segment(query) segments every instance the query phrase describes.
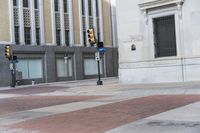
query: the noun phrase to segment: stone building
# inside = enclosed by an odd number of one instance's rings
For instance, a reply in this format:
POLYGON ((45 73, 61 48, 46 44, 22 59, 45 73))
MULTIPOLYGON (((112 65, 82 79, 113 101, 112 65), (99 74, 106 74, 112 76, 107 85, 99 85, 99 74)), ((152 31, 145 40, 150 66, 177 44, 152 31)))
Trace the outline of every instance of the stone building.
POLYGON ((5 86, 10 84, 11 80, 11 76, 9 68, 9 61, 5 58, 4 51, 4 47, 6 44, 10 44, 13 50, 13 54, 17 56, 19 61, 16 65, 17 73, 17 79, 20 84, 29 84, 33 79, 37 83, 51 82, 71 80, 80 80, 90 78, 95 78, 97 74, 97 64, 95 60, 95 56, 96 48, 90 46, 86 31, 90 28, 94 28, 96 37, 99 41, 103 41, 107 51, 102 57, 101 62, 101 73, 103 77, 117 76, 118 63, 117 62, 117 49, 116 32, 114 35, 113 33, 116 22, 115 17, 115 10, 111 0, 0 0, 0 50, 2 51, 0 54, 0 86, 5 86))
POLYGON ((119 76, 121 81, 135 83, 149 83, 172 82, 199 81, 200 79, 200 24, 200 7, 199 9, 200 1, 198 0, 117 0, 116 4, 117 12, 117 16, 119 52, 119 76))

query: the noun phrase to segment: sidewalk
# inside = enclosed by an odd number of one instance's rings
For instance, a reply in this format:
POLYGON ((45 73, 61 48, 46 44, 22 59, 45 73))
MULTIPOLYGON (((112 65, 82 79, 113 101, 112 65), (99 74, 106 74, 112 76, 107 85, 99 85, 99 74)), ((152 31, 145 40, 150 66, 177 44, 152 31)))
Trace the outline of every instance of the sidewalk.
POLYGON ((200 129, 200 82, 175 83, 155 84, 123 84, 119 82, 117 78, 108 78, 103 80, 105 85, 101 86, 96 86, 96 80, 91 80, 77 81, 43 84, 32 86, 20 86, 15 89, 5 88, 0 89, 0 104, 5 111, 2 105, 6 105, 6 101, 12 101, 13 98, 20 99, 21 103, 17 103, 17 107, 24 105, 31 100, 33 102, 25 107, 20 107, 24 110, 17 110, 13 107, 13 112, 4 115, 0 115, 0 133, 79 133, 134 133, 199 133, 200 129), (55 99, 64 98, 60 105, 55 99), (70 97, 75 97, 70 102, 70 97), (37 108, 28 107, 33 105, 37 108), (35 101, 40 101, 39 104, 35 101))

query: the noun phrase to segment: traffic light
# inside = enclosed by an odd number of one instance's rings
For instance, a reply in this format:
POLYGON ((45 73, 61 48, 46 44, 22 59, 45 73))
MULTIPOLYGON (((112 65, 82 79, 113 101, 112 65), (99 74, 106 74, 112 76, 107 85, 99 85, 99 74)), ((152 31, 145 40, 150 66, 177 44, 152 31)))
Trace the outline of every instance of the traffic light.
POLYGON ((6 45, 5 48, 5 57, 9 59, 10 59, 11 55, 11 49, 10 45, 6 45))
POLYGON ((104 48, 104 43, 102 42, 98 42, 97 44, 97 48, 104 48))
POLYGON ((88 38, 89 42, 92 46, 96 43, 95 33, 93 28, 89 28, 91 29, 87 30, 88 34, 88 38))

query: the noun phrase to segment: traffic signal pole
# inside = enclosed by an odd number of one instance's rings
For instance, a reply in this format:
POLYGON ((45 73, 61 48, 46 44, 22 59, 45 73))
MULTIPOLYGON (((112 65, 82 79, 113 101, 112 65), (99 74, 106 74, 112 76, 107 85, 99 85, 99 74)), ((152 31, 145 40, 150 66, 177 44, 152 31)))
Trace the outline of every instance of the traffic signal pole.
POLYGON ((15 61, 16 59, 17 61, 17 56, 15 56, 14 55, 11 49, 11 46, 10 45, 6 45, 5 48, 5 56, 10 62, 11 77, 12 81, 11 79, 11 87, 15 87, 16 85, 16 73, 15 68, 16 70, 15 65, 15 61), (13 58, 15 57, 15 59, 13 58))
POLYGON ((11 65, 10 63, 11 67, 10 65, 11 73, 12 80, 11 87, 15 88, 16 84, 16 77, 15 64, 13 57, 14 57, 12 53, 11 58, 11 65))
POLYGON ((98 43, 96 40, 94 28, 91 28, 87 30, 88 36, 88 40, 91 46, 95 46, 93 45, 97 43, 97 49, 98 51, 96 56, 98 57, 96 57, 98 69, 98 78, 97 85, 103 85, 103 81, 101 81, 100 66, 100 53, 98 45, 99 43, 99 37, 98 39, 98 43))
MULTIPOLYGON (((98 78, 97 85, 103 85, 103 81, 101 81, 100 66, 100 60, 97 60, 98 70, 98 78)), ((100 51, 99 54, 100 56, 100 51)))

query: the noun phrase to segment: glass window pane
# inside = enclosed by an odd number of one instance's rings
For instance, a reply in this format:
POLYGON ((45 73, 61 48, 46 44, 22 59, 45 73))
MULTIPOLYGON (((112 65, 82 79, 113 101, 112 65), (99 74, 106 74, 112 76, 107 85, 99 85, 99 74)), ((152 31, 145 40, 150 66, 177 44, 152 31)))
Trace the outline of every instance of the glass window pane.
POLYGON ((56 60, 57 70, 57 77, 65 77, 66 75, 66 68, 64 64, 64 59, 58 59, 56 60))
POLYGON ((29 76, 28 71, 28 61, 24 59, 19 59, 19 61, 20 62, 16 63, 16 69, 18 72, 22 72, 22 79, 28 79, 28 74, 29 76))
MULTIPOLYGON (((97 75, 98 73, 97 61, 94 59, 84 59, 84 69, 85 75, 97 75)), ((100 72, 102 75, 102 63, 100 60, 100 72)))
POLYGON ((28 65, 29 63, 29 79, 40 78, 42 78, 43 73, 42 75, 43 71, 42 73, 42 60, 40 59, 31 59, 33 60, 29 60, 28 65))
POLYGON ((57 77, 69 77, 67 76, 71 77, 73 75, 72 60, 73 59, 69 58, 65 61, 64 59, 58 59, 56 60, 57 70, 57 77))
POLYGON ((69 59, 68 62, 68 69, 69 71, 68 76, 70 76, 71 78, 72 74, 72 70, 73 72, 72 65, 72 59, 69 59))

